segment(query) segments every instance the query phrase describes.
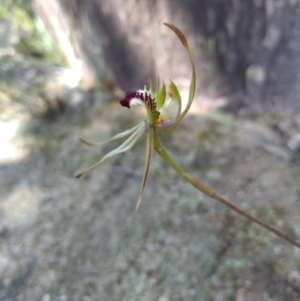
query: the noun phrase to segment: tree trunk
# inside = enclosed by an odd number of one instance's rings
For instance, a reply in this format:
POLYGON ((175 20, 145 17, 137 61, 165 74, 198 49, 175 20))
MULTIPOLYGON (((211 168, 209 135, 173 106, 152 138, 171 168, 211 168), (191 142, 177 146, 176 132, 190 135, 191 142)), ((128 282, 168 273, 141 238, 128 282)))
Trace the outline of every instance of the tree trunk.
MULTIPOLYGON (((296 0, 259 0, 247 1, 225 0, 175 0, 145 1, 129 0, 125 2, 118 0, 48 0, 47 5, 41 0, 33 0, 37 12, 51 29, 65 52, 73 45, 73 55, 94 72, 96 81, 113 81, 126 90, 143 87, 149 78, 155 78, 158 73, 166 79, 178 80, 182 86, 187 86, 186 78, 190 76, 188 61, 182 48, 172 33, 162 26, 163 21, 173 23, 185 33, 190 44, 195 61, 199 80, 198 93, 212 81, 212 74, 208 74, 206 70, 207 57, 212 53, 203 52, 203 45, 209 41, 215 41, 214 53, 218 69, 232 92, 243 92, 248 102, 266 110, 274 110, 295 115, 300 114, 300 2, 296 0), (56 7, 60 13, 51 12, 52 5, 56 7)), ((76 61, 71 54, 70 59, 72 65, 76 61)))

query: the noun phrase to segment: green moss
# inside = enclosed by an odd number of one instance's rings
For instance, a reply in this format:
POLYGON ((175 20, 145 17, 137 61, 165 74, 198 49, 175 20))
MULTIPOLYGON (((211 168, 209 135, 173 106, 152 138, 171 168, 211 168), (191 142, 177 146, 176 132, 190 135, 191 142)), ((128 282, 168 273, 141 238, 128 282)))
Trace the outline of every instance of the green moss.
POLYGON ((64 57, 61 53, 58 47, 50 35, 46 30, 43 23, 38 17, 31 20, 33 25, 31 29, 27 31, 25 37, 20 39, 19 43, 17 43, 16 48, 19 52, 25 55, 37 60, 41 60, 55 65, 67 65, 66 59, 64 57))
POLYGON ((274 111, 270 111, 270 112, 265 113, 258 116, 257 119, 258 123, 259 123, 270 126, 277 126, 281 120, 282 118, 279 113, 274 111))
POLYGON ((210 126, 202 130, 197 132, 196 134, 196 138, 200 141, 203 141, 211 137, 212 136, 218 135, 217 134, 217 130, 216 126, 212 125, 213 126, 210 126))
POLYGON ((4 0, 0 7, 0 19, 8 20, 12 23, 12 28, 18 37, 15 42, 15 47, 18 52, 29 58, 57 65, 67 65, 66 60, 56 44, 45 28, 43 22, 34 13, 30 5, 30 2, 23 0, 11 1, 13 0, 4 0))

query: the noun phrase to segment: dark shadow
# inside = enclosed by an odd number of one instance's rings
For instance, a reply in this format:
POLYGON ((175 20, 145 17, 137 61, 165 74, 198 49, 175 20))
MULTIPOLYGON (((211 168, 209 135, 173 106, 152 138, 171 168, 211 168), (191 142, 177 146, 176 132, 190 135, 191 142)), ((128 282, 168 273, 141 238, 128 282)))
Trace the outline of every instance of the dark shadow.
MULTIPOLYGON (((97 40, 101 46, 101 55, 103 55, 105 63, 105 69, 99 72, 106 72, 104 76, 107 78, 106 74, 109 74, 108 78, 111 78, 126 91, 132 89, 143 86, 146 81, 154 76, 154 71, 150 63, 145 66, 142 69, 138 62, 137 50, 130 45, 130 37, 123 34, 120 27, 123 24, 117 21, 113 13, 104 13, 97 1, 78 1, 72 1, 72 7, 68 1, 60 1, 66 12, 66 14, 71 15, 74 19, 74 27, 80 31, 88 26, 92 33, 85 32, 85 29, 81 34, 81 45, 92 67, 96 68, 99 63, 95 62, 95 55, 91 54, 93 45, 90 45, 91 41, 97 40)), ((99 70, 95 70, 99 78, 103 78, 103 75, 98 74, 99 70)))
POLYGON ((242 2, 238 2, 229 0, 225 1, 211 0, 187 0, 185 1, 176 1, 176 5, 170 5, 170 10, 174 12, 180 10, 185 11, 190 18, 187 22, 190 24, 190 31, 196 34, 200 32, 204 39, 214 39, 216 42, 215 54, 218 67, 226 79, 228 84, 236 91, 245 90, 245 72, 250 63, 255 53, 257 47, 261 42, 266 32, 265 16, 266 10, 264 1, 261 6, 256 6, 254 1, 242 2))

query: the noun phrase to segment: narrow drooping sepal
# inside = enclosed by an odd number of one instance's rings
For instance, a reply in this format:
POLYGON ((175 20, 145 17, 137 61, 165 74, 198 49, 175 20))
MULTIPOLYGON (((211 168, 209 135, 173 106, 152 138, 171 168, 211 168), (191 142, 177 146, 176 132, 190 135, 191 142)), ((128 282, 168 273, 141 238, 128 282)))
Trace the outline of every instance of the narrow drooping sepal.
POLYGON ((81 177, 87 172, 93 169, 107 160, 121 153, 125 152, 129 150, 134 146, 141 136, 143 136, 147 128, 147 126, 144 121, 143 123, 139 124, 139 126, 131 136, 117 148, 113 150, 107 154, 99 161, 76 175, 76 179, 81 177))
POLYGON ((86 139, 79 138, 80 142, 82 142, 84 144, 91 146, 97 146, 105 144, 111 141, 123 138, 132 134, 140 127, 142 123, 139 123, 139 124, 130 129, 120 133, 107 140, 94 143, 84 140, 86 139))
POLYGON ((147 132, 146 154, 145 161, 144 171, 142 183, 140 192, 136 207, 136 211, 137 210, 142 200, 142 199, 147 181, 150 167, 154 149, 153 137, 154 133, 154 128, 152 127, 148 127, 147 132))

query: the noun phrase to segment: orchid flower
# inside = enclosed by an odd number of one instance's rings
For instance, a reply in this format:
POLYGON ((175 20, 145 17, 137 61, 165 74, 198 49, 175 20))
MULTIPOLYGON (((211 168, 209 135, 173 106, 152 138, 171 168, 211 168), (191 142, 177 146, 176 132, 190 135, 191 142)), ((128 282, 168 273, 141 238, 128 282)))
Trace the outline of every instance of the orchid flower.
POLYGON ((156 127, 164 127, 176 124, 186 115, 190 108, 194 97, 196 84, 196 78, 195 69, 191 53, 185 37, 179 29, 173 25, 165 22, 164 25, 171 29, 177 36, 186 50, 190 63, 192 71, 187 104, 184 110, 182 110, 181 97, 177 87, 172 80, 168 87, 168 94, 170 98, 169 105, 176 102, 178 110, 175 116, 171 116, 168 109, 169 107, 166 103, 166 85, 158 80, 157 86, 155 92, 151 80, 149 80, 149 87, 141 90, 126 92, 124 99, 119 102, 123 106, 129 108, 134 105, 144 106, 146 110, 146 119, 132 128, 118 134, 114 136, 110 139, 99 143, 90 143, 80 138, 81 142, 91 146, 100 145, 115 140, 128 137, 121 145, 107 154, 98 162, 76 175, 78 179, 87 172, 101 164, 107 160, 119 154, 130 150, 142 136, 146 134, 146 144, 145 163, 142 183, 136 207, 136 210, 141 203, 147 180, 154 150, 183 178, 197 189, 226 206, 240 215, 270 231, 294 245, 300 248, 300 243, 276 228, 247 213, 222 197, 203 183, 182 169, 169 155, 162 145, 156 131, 156 127), (168 112, 163 115, 163 111, 168 112))
POLYGON ((136 207, 137 209, 140 204, 142 199, 148 176, 154 149, 154 127, 163 127, 173 125, 180 121, 187 113, 192 103, 195 90, 196 80, 194 64, 192 58, 186 39, 179 29, 171 24, 165 23, 163 24, 173 30, 185 48, 189 58, 192 69, 192 76, 190 85, 189 98, 185 110, 181 111, 181 97, 177 88, 173 81, 170 81, 168 89, 168 93, 171 99, 170 103, 172 102, 176 102, 178 110, 176 116, 171 117, 166 108, 166 86, 164 83, 160 84, 160 80, 159 77, 156 89, 158 91, 154 91, 152 80, 149 80, 149 90, 145 86, 143 90, 133 91, 127 92, 124 99, 120 101, 120 104, 125 107, 129 108, 134 105, 144 106, 147 112, 146 119, 134 127, 118 134, 106 141, 98 143, 91 143, 84 140, 80 139, 83 143, 90 145, 98 145, 122 138, 129 137, 121 145, 107 154, 98 162, 77 175, 76 177, 79 178, 87 172, 111 158, 119 154, 130 150, 142 136, 146 134, 146 145, 145 164, 141 188, 136 207), (164 109, 166 112, 166 118, 162 118, 162 112, 159 111, 164 109))

